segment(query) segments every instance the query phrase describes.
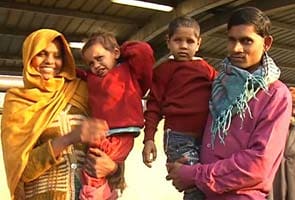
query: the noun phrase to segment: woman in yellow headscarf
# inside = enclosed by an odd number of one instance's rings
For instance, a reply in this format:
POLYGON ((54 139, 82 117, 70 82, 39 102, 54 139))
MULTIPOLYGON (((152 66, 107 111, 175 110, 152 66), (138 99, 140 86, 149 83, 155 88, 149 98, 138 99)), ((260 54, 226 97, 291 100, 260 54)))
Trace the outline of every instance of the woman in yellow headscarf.
MULTIPOLYGON (((84 164, 85 146, 81 142, 85 143, 102 138, 108 128, 106 123, 102 120, 84 120, 87 115, 87 91, 85 83, 76 77, 74 60, 67 42, 62 34, 54 30, 46 29, 41 29, 30 34, 25 40, 23 46, 23 67, 24 88, 13 88, 8 90, 5 99, 2 120, 2 135, 3 151, 8 184, 12 199, 56 199, 65 200, 77 198, 80 186, 79 171, 82 162, 84 164)), ((104 157, 108 164, 104 169, 107 174, 116 170, 116 164, 108 158, 104 157)), ((86 170, 97 168, 88 163, 86 170)), ((100 158, 105 156, 97 150, 100 158)), ((98 164, 95 159, 94 165, 98 164)))

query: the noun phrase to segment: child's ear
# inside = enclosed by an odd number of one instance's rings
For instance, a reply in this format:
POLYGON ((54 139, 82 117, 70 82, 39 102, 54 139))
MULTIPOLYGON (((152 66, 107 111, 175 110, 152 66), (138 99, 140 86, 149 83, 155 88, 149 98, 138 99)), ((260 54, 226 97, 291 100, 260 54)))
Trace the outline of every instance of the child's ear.
POLYGON ((202 40, 202 38, 200 36, 198 39, 198 44, 200 47, 202 40))
POLYGON ((272 36, 266 36, 264 39, 264 50, 267 51, 270 49, 272 44, 273 40, 272 36))
POLYGON ((166 44, 168 49, 170 49, 169 41, 169 37, 167 33, 165 39, 166 37, 166 44))
POLYGON ((200 36, 197 41, 196 49, 195 50, 196 52, 199 51, 200 45, 201 45, 202 39, 200 36))
POLYGON ((120 55, 120 49, 119 48, 115 48, 114 50, 114 54, 116 59, 119 59, 120 55))

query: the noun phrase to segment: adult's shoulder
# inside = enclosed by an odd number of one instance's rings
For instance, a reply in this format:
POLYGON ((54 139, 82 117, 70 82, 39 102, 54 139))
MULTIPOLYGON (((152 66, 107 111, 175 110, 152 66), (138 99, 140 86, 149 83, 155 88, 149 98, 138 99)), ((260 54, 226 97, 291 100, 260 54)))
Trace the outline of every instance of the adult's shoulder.
POLYGON ((73 81, 77 81, 78 83, 78 87, 79 89, 83 89, 87 90, 87 80, 81 79, 82 78, 77 78, 73 81))
POLYGON ((276 82, 271 83, 268 87, 268 89, 266 93, 264 94, 270 99, 271 99, 275 100, 279 102, 280 101, 286 101, 291 104, 292 100, 291 98, 291 94, 286 84, 279 80, 274 81, 276 82))
POLYGON ((276 80, 276 81, 270 84, 268 90, 271 92, 277 93, 281 94, 286 93, 290 94, 290 92, 286 84, 279 80, 276 80))
POLYGON ((5 93, 4 99, 4 103, 11 102, 17 102, 19 100, 23 99, 22 95, 21 94, 25 93, 25 88, 16 87, 12 87, 12 88, 7 89, 5 93))

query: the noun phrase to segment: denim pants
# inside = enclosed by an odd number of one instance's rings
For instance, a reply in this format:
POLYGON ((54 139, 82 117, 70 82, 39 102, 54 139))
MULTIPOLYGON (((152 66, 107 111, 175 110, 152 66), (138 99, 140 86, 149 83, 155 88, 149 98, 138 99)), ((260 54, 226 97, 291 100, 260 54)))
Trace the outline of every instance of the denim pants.
MULTIPOLYGON (((200 149, 201 145, 201 140, 198 140, 192 136, 186 135, 180 132, 173 131, 169 129, 167 129, 164 133, 164 150, 167 157, 167 162, 173 162, 183 157, 187 158, 187 165, 193 165, 199 162, 200 149)), ((205 199, 203 193, 195 187, 184 191, 184 195, 183 199, 186 200, 201 200, 205 199)))

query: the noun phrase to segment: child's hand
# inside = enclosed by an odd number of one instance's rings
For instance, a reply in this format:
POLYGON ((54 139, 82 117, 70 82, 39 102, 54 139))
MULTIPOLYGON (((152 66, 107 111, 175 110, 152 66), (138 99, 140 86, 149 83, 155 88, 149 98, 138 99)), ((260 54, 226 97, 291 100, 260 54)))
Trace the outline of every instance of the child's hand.
POLYGON ((88 119, 83 121, 80 127, 80 138, 81 142, 89 144, 98 144, 105 138, 107 133, 109 129, 108 125, 106 121, 101 119, 88 119))
POLYGON ((156 160, 157 154, 157 150, 155 145, 153 141, 151 140, 149 140, 145 142, 144 148, 142 153, 143 159, 143 161, 146 166, 150 168, 152 167, 151 163, 156 160))

